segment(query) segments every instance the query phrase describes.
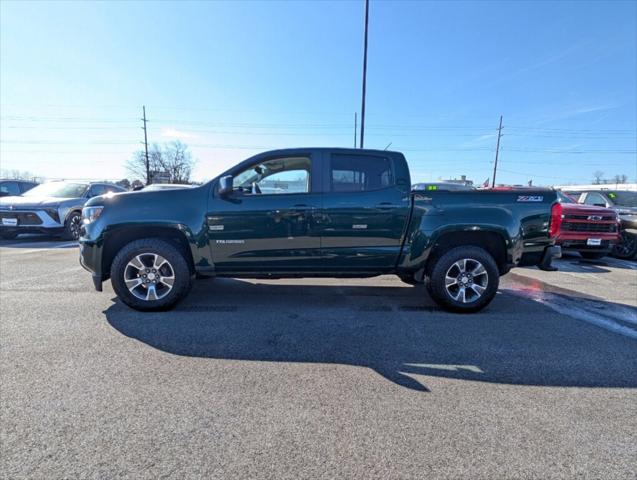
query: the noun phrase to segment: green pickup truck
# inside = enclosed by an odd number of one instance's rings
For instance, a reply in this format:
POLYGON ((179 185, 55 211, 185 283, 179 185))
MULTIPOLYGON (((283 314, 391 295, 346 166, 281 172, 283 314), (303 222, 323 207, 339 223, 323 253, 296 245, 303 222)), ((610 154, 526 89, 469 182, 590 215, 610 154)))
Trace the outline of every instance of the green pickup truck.
POLYGON ((553 190, 497 191, 446 191, 441 188, 412 191, 410 175, 405 157, 399 152, 357 149, 303 148, 264 152, 246 160, 199 188, 125 193, 93 198, 84 206, 80 254, 80 262, 92 275, 96 290, 101 291, 103 282, 110 277, 114 291, 124 303, 137 310, 158 310, 170 308, 187 294, 195 277, 208 276, 255 278, 310 277, 367 277, 393 273, 409 284, 425 283, 432 298, 445 309, 461 312, 475 312, 488 305, 498 291, 499 277, 518 265, 548 264, 551 258, 561 254, 551 235, 552 209, 558 198, 553 190))

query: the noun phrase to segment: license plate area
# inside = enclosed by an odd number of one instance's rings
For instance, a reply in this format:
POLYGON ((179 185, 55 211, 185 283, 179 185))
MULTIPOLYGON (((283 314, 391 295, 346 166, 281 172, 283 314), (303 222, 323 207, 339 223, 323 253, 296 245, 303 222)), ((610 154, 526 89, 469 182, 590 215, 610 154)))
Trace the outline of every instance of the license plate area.
POLYGON ((601 239, 595 238, 588 238, 586 244, 588 246, 601 246, 601 239))
POLYGON ((14 227, 18 225, 18 219, 16 218, 2 218, 2 225, 5 226, 14 226, 14 227))

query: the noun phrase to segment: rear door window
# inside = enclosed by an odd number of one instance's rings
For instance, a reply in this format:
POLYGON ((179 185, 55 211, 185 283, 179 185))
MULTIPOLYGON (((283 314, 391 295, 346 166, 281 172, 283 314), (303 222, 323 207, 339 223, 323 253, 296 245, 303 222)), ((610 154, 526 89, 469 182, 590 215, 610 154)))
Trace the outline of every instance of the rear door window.
POLYGON ((392 186, 395 182, 392 170, 391 161, 387 158, 378 156, 360 155, 332 154, 329 173, 330 191, 335 192, 361 192, 381 189, 392 186))

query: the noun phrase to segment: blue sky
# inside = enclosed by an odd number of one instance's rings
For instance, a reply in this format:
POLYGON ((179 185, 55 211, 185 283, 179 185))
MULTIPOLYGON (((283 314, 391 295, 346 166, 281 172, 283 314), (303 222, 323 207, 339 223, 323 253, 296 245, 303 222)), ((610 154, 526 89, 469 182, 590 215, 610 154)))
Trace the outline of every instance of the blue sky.
MULTIPOLYGON (((360 1, 326 2, 188 2, 36 3, 5 1, 0 3, 0 168, 26 170, 50 178, 121 178, 127 175, 123 163, 142 145, 141 108, 145 103, 149 120, 149 141, 162 143, 177 138, 188 144, 197 161, 194 178, 209 179, 238 161, 265 149, 302 146, 353 146, 353 117, 360 109, 364 4, 360 1)), ((637 177, 637 1, 536 2, 405 2, 371 1, 370 11, 366 147, 404 151, 416 182, 466 175, 480 183, 492 175, 496 128, 500 114, 505 116, 498 182, 552 184, 590 181, 596 169, 610 177, 625 172, 633 182, 637 177)))

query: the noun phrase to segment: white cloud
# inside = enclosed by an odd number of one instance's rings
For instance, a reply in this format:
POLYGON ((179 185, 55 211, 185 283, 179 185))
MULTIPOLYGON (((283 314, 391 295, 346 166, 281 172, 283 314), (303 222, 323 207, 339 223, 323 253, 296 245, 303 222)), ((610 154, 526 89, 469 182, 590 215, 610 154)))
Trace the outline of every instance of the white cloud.
POLYGON ((197 138, 197 135, 170 128, 166 128, 168 129, 163 129, 161 133, 162 137, 178 139, 182 139, 184 140, 197 138))

